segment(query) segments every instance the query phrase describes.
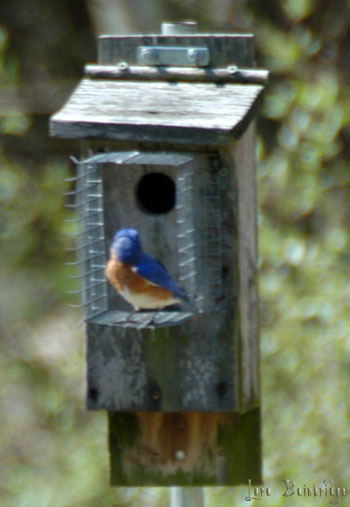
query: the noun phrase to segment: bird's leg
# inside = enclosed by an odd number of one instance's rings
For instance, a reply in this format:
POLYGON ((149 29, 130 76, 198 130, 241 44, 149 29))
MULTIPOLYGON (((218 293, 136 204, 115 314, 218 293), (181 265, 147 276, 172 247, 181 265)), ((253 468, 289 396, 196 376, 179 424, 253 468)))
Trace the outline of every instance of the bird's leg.
POLYGON ((151 327, 153 323, 155 325, 157 324, 156 320, 157 314, 164 310, 164 307, 159 307, 154 309, 148 314, 150 315, 151 313, 150 319, 147 323, 147 325, 151 325, 151 327))
POLYGON ((139 308, 134 308, 133 311, 128 314, 125 320, 125 322, 130 322, 132 316, 136 313, 140 312, 142 310, 139 308))
MULTIPOLYGON (((126 318, 123 322, 134 322, 133 320, 132 321, 132 316, 136 313, 142 312, 144 310, 141 308, 134 308, 134 310, 128 314, 126 318)), ((147 321, 147 325, 152 324, 154 321, 153 315, 148 323, 147 321)), ((150 314, 149 310, 146 314, 145 312, 145 317, 148 317, 150 314)), ((137 325, 138 322, 135 322, 137 325)), ((152 311, 151 313, 153 313, 152 311)))
POLYGON ((141 309, 139 308, 135 308, 129 313, 128 313, 126 317, 122 319, 115 321, 114 324, 120 324, 125 323, 132 322, 132 319, 131 319, 134 314, 141 311, 141 309))
MULTIPOLYGON (((149 309, 144 313, 145 320, 144 323, 141 323, 141 327, 146 326, 151 326, 154 324, 156 324, 155 317, 157 314, 161 309, 162 308, 158 308, 156 309, 149 309), (148 322, 146 319, 149 318, 148 322)), ((142 309, 137 310, 140 311, 142 311, 142 309)))
MULTIPOLYGON (((132 317, 137 313, 145 311, 141 308, 135 308, 129 313, 128 313, 126 317, 115 322, 113 323, 116 324, 129 323, 142 324, 142 320, 138 322, 139 321, 134 321, 133 322, 132 317)), ((149 322, 148 320, 145 325, 151 325, 156 323, 154 318, 157 313, 163 309, 159 308, 157 309, 145 312, 145 318, 150 317, 150 318, 149 322)))

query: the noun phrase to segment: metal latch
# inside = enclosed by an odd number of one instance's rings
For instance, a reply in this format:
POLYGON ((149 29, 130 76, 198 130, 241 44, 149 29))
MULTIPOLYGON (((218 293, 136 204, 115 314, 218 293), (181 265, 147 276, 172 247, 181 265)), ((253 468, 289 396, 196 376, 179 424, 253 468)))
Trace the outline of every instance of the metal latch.
POLYGON ((140 64, 149 65, 166 66, 170 65, 175 66, 197 66, 201 67, 209 65, 210 55, 208 48, 202 47, 181 47, 159 46, 139 46, 137 49, 137 62, 140 64))

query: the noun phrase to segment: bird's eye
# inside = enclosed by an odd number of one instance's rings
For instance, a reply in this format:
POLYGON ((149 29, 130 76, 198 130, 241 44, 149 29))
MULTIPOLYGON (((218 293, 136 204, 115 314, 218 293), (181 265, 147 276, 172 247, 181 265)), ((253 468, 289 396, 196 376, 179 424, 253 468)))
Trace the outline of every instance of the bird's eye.
POLYGON ((136 189, 136 196, 138 204, 144 212, 155 214, 163 214, 172 210, 175 205, 175 194, 176 189, 174 181, 167 175, 159 172, 152 172, 154 173, 149 173, 143 176, 138 183, 136 189))

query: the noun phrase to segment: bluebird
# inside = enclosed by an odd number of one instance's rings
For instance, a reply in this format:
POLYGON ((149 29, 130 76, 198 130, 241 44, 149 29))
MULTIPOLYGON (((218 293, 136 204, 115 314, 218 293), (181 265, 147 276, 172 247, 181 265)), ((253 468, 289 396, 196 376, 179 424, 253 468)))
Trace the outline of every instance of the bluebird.
POLYGON ((110 257, 105 270, 106 276, 110 283, 114 286, 124 299, 128 301, 134 308, 134 312, 143 309, 160 309, 165 307, 183 302, 194 309, 194 305, 188 299, 184 291, 178 287, 165 268, 157 261, 142 251, 138 230, 134 229, 121 229, 115 234, 110 251, 110 257))

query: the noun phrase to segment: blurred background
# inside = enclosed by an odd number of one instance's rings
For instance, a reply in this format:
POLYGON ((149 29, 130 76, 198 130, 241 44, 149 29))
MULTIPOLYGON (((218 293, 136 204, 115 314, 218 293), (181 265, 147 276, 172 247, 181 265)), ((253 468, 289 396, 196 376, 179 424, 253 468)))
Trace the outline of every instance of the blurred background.
MULTIPOLYGON (((68 260, 64 203, 65 179, 71 170, 67 157, 79 154, 76 143, 48 138, 48 117, 61 107, 82 75, 84 63, 96 63, 96 38, 98 34, 158 33, 162 21, 196 20, 202 32, 255 32, 258 66, 270 69, 271 78, 259 116, 257 152, 258 168, 260 277, 264 471, 265 484, 277 492, 263 502, 274 507, 284 504, 282 479, 294 480, 301 487, 333 478, 336 487, 349 487, 349 418, 349 296, 350 151, 349 104, 350 37, 346 37, 350 11, 346 0, 264 0, 147 0, 15 0, 0 3, 0 286, 0 505, 28 507, 55 506, 168 506, 167 488, 110 488, 105 414, 85 411, 83 327, 75 328, 81 317, 80 310, 69 309, 71 282, 65 275, 64 262, 68 260)), ((206 506, 245 505, 246 487, 238 488, 205 488, 206 506)), ((312 501, 293 497, 286 499, 289 506, 312 501)), ((329 505, 329 500, 317 500, 317 505, 329 505)))

